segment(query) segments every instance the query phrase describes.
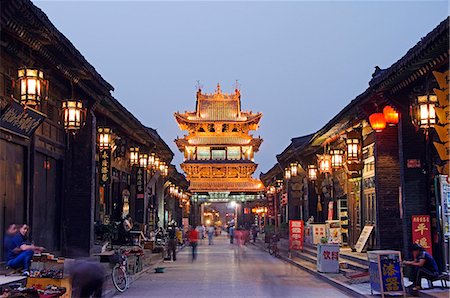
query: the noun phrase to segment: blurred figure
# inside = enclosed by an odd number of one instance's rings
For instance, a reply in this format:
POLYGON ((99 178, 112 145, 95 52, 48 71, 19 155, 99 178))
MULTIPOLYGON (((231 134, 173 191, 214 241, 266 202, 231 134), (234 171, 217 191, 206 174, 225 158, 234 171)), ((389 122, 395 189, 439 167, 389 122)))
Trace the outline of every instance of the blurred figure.
POLYGON ((10 224, 7 228, 5 232, 3 245, 4 249, 4 254, 2 259, 5 260, 7 260, 7 252, 9 247, 12 246, 12 242, 14 237, 17 232, 17 226, 14 224, 10 224))
POLYGON ((174 224, 172 222, 172 224, 168 226, 168 234, 169 238, 168 245, 168 256, 169 260, 177 261, 176 260, 176 250, 177 246, 176 229, 174 224))
POLYGON ((199 232, 195 229, 191 228, 189 232, 188 231, 188 236, 189 242, 192 248, 192 262, 196 260, 197 256, 197 248, 199 236, 199 232))
POLYGON ((209 245, 213 245, 213 239, 215 231, 213 224, 212 226, 211 224, 208 228, 208 239, 209 245))
POLYGON ((230 244, 233 244, 234 240, 234 236, 235 232, 234 230, 234 226, 230 226, 229 229, 230 244))
POLYGON ((256 225, 252 225, 251 231, 253 239, 254 244, 255 243, 257 238, 258 233, 258 229, 256 225))
POLYGON ((93 297, 102 297, 105 272, 101 264, 93 261, 92 262, 85 260, 76 260, 70 268, 70 273, 72 281, 72 297, 76 298, 93 297))
MULTIPOLYGON (((22 271, 23 275, 29 276, 29 269, 32 258, 34 253, 40 253, 46 249, 44 247, 36 246, 27 242, 27 235, 30 229, 28 225, 24 224, 19 227, 19 232, 14 234, 14 236, 8 241, 6 249, 7 255, 7 266, 14 269, 18 269, 23 268, 22 271)), ((11 231, 13 231, 13 229, 10 225, 11 231)))

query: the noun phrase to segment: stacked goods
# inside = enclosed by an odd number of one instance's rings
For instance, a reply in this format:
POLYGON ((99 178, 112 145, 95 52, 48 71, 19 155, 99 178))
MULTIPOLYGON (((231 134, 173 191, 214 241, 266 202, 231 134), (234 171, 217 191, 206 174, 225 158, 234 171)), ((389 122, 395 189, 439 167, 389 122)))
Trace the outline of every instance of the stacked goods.
POLYGON ((55 279, 62 279, 64 274, 64 265, 65 259, 62 257, 57 258, 53 255, 48 253, 44 253, 40 254, 37 254, 33 256, 32 262, 30 270, 30 277, 50 278, 55 279))

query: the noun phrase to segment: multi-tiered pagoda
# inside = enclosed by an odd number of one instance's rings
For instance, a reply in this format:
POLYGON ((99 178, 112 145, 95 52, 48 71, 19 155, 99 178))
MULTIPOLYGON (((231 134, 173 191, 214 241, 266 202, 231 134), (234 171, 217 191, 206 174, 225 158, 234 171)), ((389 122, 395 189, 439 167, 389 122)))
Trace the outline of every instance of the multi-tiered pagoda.
POLYGON ((222 93, 219 83, 214 94, 204 94, 200 88, 197 93, 196 108, 193 112, 178 113, 174 114, 181 130, 185 130, 189 133, 182 138, 177 138, 175 141, 179 149, 184 155, 184 161, 181 166, 190 182, 190 191, 198 195, 204 195, 210 200, 224 201, 229 200, 231 196, 238 195, 249 197, 262 191, 263 185, 259 180, 251 178, 258 165, 254 161, 254 153, 258 151, 263 139, 251 136, 249 132, 258 128, 262 113, 254 113, 241 111, 241 95, 237 88, 233 94, 222 93))

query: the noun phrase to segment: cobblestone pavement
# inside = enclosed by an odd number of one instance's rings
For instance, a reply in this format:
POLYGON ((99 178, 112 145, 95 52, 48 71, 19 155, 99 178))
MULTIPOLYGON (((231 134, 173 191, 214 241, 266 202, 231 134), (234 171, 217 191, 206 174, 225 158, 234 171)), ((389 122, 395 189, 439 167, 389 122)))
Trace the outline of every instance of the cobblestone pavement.
POLYGON ((213 245, 209 246, 206 238, 198 247, 198 259, 191 263, 190 254, 190 247, 186 247, 178 254, 176 262, 164 262, 159 265, 165 268, 165 273, 157 274, 150 272, 145 273, 140 279, 136 280, 126 292, 115 296, 130 297, 347 297, 344 293, 311 275, 264 252, 252 245, 248 245, 241 251, 231 244, 225 236, 216 237, 213 245))

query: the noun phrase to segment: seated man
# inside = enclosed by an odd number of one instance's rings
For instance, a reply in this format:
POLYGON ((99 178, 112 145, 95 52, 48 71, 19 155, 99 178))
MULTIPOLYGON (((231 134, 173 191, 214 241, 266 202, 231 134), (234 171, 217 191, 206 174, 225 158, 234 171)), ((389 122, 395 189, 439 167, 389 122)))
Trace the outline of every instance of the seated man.
POLYGON ((439 275, 439 271, 436 263, 432 256, 427 252, 425 251, 423 247, 418 244, 414 243, 412 246, 412 251, 414 259, 413 261, 404 261, 404 265, 412 267, 412 271, 410 279, 413 283, 413 290, 421 290, 421 279, 424 278, 431 279, 435 278, 439 275))
POLYGON ((45 248, 37 246, 33 244, 26 244, 26 236, 29 230, 28 225, 24 224, 19 227, 19 231, 9 242, 5 244, 7 252, 7 266, 16 269, 23 268, 23 274, 29 277, 29 268, 34 252, 38 252, 39 253, 45 250, 45 248))

